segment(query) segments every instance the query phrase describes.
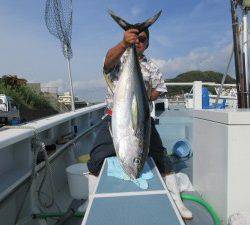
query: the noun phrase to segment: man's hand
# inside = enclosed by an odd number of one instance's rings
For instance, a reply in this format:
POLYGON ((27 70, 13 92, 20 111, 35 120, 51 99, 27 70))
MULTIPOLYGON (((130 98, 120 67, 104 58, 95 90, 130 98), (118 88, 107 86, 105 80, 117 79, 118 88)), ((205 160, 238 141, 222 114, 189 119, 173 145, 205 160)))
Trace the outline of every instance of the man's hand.
POLYGON ((140 32, 136 29, 130 29, 126 31, 125 30, 123 40, 117 45, 109 50, 106 56, 104 64, 104 69, 106 72, 114 68, 114 66, 118 64, 122 55, 126 50, 127 48, 137 41, 138 37, 138 32, 140 32))
POLYGON ((133 44, 135 43, 138 38, 138 33, 140 32, 136 29, 130 29, 124 32, 124 36, 122 41, 122 45, 123 44, 125 48, 127 48, 133 44))

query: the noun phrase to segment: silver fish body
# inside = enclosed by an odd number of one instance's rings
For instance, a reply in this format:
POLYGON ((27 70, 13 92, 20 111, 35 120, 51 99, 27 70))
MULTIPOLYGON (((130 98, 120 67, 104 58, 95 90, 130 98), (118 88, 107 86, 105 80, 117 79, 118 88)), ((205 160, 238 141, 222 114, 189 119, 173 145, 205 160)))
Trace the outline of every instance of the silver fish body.
POLYGON ((127 49, 128 55, 119 76, 119 80, 114 91, 114 97, 112 119, 112 131, 114 147, 118 158, 124 170, 130 177, 134 179, 138 178, 142 170, 148 155, 150 139, 150 128, 151 124, 150 117, 150 111, 149 102, 146 90, 136 52, 135 47, 134 46, 127 49))
MULTIPOLYGON (((114 97, 112 119, 112 131, 114 147, 118 158, 125 172, 133 179, 138 178, 142 170, 148 155, 149 150, 151 125, 150 116, 150 110, 149 101, 138 59, 135 45, 133 45, 126 50, 128 54, 119 75, 119 80, 114 90, 113 89, 114 97)), ((152 17, 141 23, 131 24, 116 15, 113 11, 109 10, 109 13, 122 29, 127 30, 132 28, 136 29, 141 33, 150 27, 159 17, 162 11, 160 11, 152 17)), ((110 88, 113 88, 112 83, 107 76, 105 78, 110 88)))

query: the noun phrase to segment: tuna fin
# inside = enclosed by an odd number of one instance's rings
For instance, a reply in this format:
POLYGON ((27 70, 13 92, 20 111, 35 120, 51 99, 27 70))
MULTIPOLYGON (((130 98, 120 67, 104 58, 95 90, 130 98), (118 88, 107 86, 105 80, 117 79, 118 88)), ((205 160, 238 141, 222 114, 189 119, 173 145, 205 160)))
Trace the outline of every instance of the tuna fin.
POLYGON ((110 15, 118 24, 122 29, 127 30, 133 27, 132 26, 132 25, 127 22, 121 18, 116 15, 112 10, 108 10, 108 12, 110 15))
POLYGON ((139 108, 138 107, 138 103, 135 95, 133 96, 132 105, 131 115, 132 121, 132 127, 135 132, 137 131, 138 127, 138 117, 139 111, 138 113, 139 108))
POLYGON ((111 137, 113 138, 112 130, 110 125, 108 126, 111 137))
POLYGON ((104 74, 104 78, 109 88, 112 93, 113 96, 114 92, 115 87, 113 83, 109 77, 105 72, 104 74))
POLYGON ((125 30, 127 30, 133 28, 138 29, 140 33, 141 32, 150 27, 160 16, 162 12, 162 10, 161 10, 151 18, 146 20, 146 21, 142 23, 132 24, 131 24, 127 22, 123 19, 117 16, 112 10, 108 10, 108 12, 111 16, 119 25, 121 27, 125 30))
POLYGON ((162 12, 162 10, 161 10, 151 18, 147 19, 145 22, 136 24, 133 26, 139 30, 139 32, 141 32, 148 28, 153 24, 155 23, 155 22, 160 16, 162 12))

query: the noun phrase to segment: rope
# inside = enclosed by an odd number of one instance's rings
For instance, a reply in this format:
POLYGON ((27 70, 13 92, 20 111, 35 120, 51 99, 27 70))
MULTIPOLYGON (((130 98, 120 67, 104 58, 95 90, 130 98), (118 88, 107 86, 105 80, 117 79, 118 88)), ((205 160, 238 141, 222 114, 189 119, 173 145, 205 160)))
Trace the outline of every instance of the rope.
MULTIPOLYGON (((44 177, 43 175, 42 181, 39 186, 37 193, 38 193, 38 200, 41 206, 45 208, 49 208, 53 206, 55 202, 54 193, 55 193, 54 186, 55 186, 53 180, 52 174, 52 170, 49 162, 48 155, 46 150, 45 145, 42 141, 41 144, 41 150, 43 151, 45 159, 45 168, 44 177), (49 173, 49 180, 51 185, 49 185, 51 194, 51 202, 45 203, 47 202, 43 202, 41 197, 42 191, 41 191, 48 173, 49 173)), ((44 194, 48 196, 47 194, 43 193, 44 194)))
POLYGON ((38 153, 41 151, 43 152, 45 160, 45 170, 44 175, 40 184, 36 192, 37 192, 38 196, 38 201, 41 206, 45 208, 49 208, 53 206, 55 204, 60 212, 60 209, 56 203, 55 201, 54 192, 54 185, 52 171, 49 161, 47 152, 45 146, 44 142, 41 141, 38 136, 38 132, 36 127, 32 126, 20 125, 22 126, 5 126, 5 128, 14 129, 28 129, 33 131, 34 139, 33 137, 32 144, 32 151, 33 155, 32 166, 32 171, 31 180, 29 185, 25 193, 24 197, 18 210, 14 221, 14 225, 17 225, 27 197, 32 185, 35 185, 35 181, 37 176, 36 170, 37 160, 38 153), (49 177, 50 185, 49 184, 51 194, 50 198, 51 202, 43 202, 41 196, 42 194, 47 196, 49 196, 41 191, 42 189, 48 173, 49 173, 49 177))
POLYGON ((234 50, 233 46, 232 48, 229 61, 227 67, 226 66, 226 71, 223 76, 222 78, 221 85, 220 85, 218 93, 216 99, 215 104, 215 108, 218 104, 218 102, 223 88, 224 82, 225 84, 226 77, 228 74, 229 69, 232 59, 234 51, 234 50))

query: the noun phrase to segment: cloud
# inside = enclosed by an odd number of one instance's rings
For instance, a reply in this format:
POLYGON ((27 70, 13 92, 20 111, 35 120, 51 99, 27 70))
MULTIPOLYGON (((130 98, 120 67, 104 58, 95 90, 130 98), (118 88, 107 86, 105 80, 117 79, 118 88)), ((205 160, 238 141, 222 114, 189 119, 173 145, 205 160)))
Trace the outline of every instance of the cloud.
POLYGON ((161 45, 165 47, 167 47, 171 46, 171 42, 172 43, 168 37, 166 36, 168 35, 164 35, 158 34, 154 36, 153 39, 154 40, 160 44, 161 45))
POLYGON ((211 14, 219 11, 218 8, 224 6, 224 2, 220 0, 203 0, 199 2, 198 3, 193 9, 190 13, 190 16, 199 16, 203 14, 207 11, 208 12, 211 14))
MULTIPOLYGON (((78 92, 81 91, 92 91, 100 88, 104 88, 106 85, 105 86, 105 81, 102 79, 93 79, 91 80, 74 81, 73 83, 74 91, 78 92)), ((68 83, 61 79, 56 79, 58 80, 54 80, 47 82, 41 84, 42 88, 46 89, 47 88, 58 88, 59 93, 60 92, 64 92, 69 90, 69 88, 70 88, 68 83)))
POLYGON ((134 16, 136 16, 140 14, 141 13, 141 9, 138 7, 134 6, 131 10, 131 14, 134 16))
MULTIPOLYGON (((203 48, 197 49, 190 51, 187 55, 180 57, 171 58, 167 60, 163 59, 158 59, 156 58, 152 59, 159 67, 161 71, 169 77, 173 77, 181 73, 192 70, 213 70, 218 71, 224 73, 231 53, 232 47, 232 45, 228 45, 216 52, 211 52, 210 53, 208 48, 203 48)), ((232 74, 232 62, 231 65, 231 71, 228 72, 232 74)))
POLYGON ((94 79, 90 80, 78 81, 73 82, 74 88, 77 90, 91 90, 95 89, 104 88, 106 85, 104 79, 94 79))

